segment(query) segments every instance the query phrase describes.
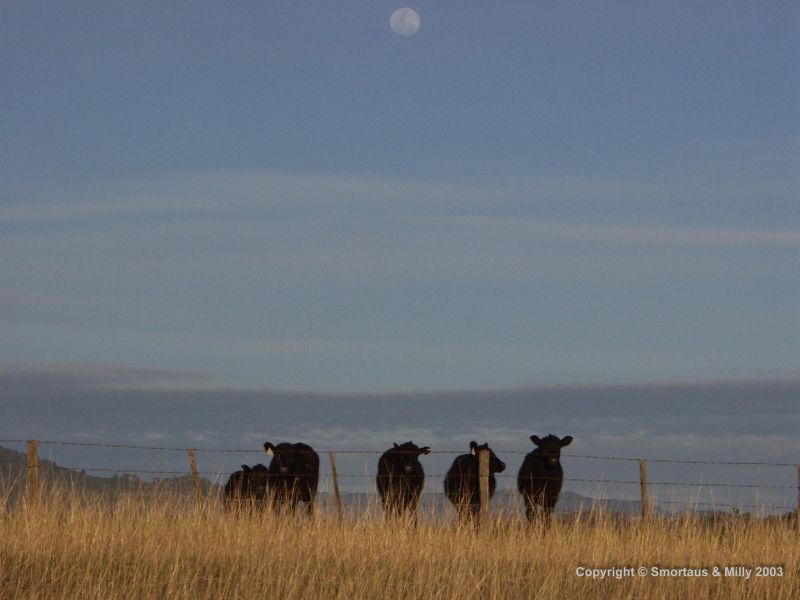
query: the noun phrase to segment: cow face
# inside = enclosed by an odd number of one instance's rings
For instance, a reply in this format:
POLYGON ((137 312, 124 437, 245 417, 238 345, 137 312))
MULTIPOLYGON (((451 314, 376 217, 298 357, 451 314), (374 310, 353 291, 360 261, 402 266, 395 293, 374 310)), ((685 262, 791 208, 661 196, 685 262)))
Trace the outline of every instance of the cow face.
POLYGON ((430 448, 426 446, 421 448, 409 441, 401 445, 394 442, 393 461, 400 473, 405 474, 410 474, 414 472, 416 466, 419 462, 418 459, 420 455, 426 455, 430 452, 430 448))
POLYGON ((489 447, 488 443, 485 443, 479 446, 476 441, 471 441, 470 446, 471 454, 478 455, 481 450, 490 450, 489 470, 491 474, 503 472, 505 470, 506 466, 495 454, 489 447))
POLYGON ((268 442, 264 444, 265 450, 273 455, 271 466, 272 470, 281 475, 296 475, 302 472, 299 463, 299 457, 293 444, 285 442, 275 445, 268 442))
POLYGON ((542 439, 533 434, 530 438, 533 443, 538 446, 541 455, 545 457, 546 462, 550 465, 554 466, 559 464, 561 448, 570 444, 573 440, 572 436, 565 436, 563 439, 553 435, 549 435, 542 439))

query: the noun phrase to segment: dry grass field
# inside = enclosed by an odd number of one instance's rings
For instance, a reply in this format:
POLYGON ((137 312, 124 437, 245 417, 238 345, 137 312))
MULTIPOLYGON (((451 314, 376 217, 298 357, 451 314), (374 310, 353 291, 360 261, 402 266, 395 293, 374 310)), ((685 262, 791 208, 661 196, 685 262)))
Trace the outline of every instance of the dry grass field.
POLYGON ((386 524, 378 518, 338 521, 324 516, 310 521, 267 514, 228 516, 215 504, 201 509, 182 502, 146 500, 132 496, 111 504, 89 501, 58 492, 31 508, 21 504, 4 513, 0 521, 0 598, 194 599, 395 598, 483 599, 488 598, 724 598, 734 600, 749 598, 800 599, 800 546, 796 522, 758 519, 708 520, 695 517, 656 519, 644 526, 637 521, 587 514, 557 519, 548 531, 513 519, 486 523, 479 531, 423 518, 418 525, 386 524), (651 576, 651 567, 709 569, 717 566, 781 566, 784 575, 767 577, 703 576, 651 576), (649 575, 606 576, 604 580, 576 575, 577 568, 646 567, 649 575))

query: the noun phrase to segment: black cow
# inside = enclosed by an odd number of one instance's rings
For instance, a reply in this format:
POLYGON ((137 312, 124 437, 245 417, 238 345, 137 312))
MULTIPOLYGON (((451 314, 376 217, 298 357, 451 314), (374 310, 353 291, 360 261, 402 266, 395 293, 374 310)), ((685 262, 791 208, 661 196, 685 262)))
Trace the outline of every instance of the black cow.
POLYGON ((233 473, 229 478, 224 487, 224 502, 227 510, 237 510, 247 508, 263 509, 267 498, 268 482, 268 468, 262 464, 258 464, 251 468, 245 464, 242 469, 233 473))
POLYGON ((556 504, 563 482, 564 474, 560 462, 560 456, 561 448, 570 444, 574 439, 570 436, 560 438, 554 435, 549 435, 542 439, 533 434, 530 439, 538 448, 527 454, 519 471, 517 481, 518 489, 526 503, 526 516, 531 521, 538 512, 543 512, 545 516, 550 517, 556 504))
POLYGON ((489 471, 489 497, 493 497, 496 487, 496 480, 494 474, 504 471, 506 466, 491 450, 487 444, 479 445, 474 441, 470 441, 471 454, 458 455, 445 476, 444 485, 445 494, 458 510, 460 520, 465 520, 471 516, 475 517, 479 514, 480 504, 479 463, 478 453, 482 450, 490 450, 489 471))
POLYGON ((399 516, 407 511, 416 518, 416 513, 425 480, 424 470, 419 460, 419 455, 427 455, 431 450, 427 446, 420 448, 410 441, 399 445, 394 442, 394 447, 386 451, 379 459, 376 483, 386 517, 399 516))
POLYGON ((269 467, 269 495, 273 508, 277 509, 284 505, 293 513, 299 501, 304 501, 308 515, 313 515, 314 507, 314 502, 319 480, 319 468, 320 462, 319 455, 309 445, 302 443, 281 443, 277 446, 265 441, 264 446, 266 452, 274 455, 269 467))

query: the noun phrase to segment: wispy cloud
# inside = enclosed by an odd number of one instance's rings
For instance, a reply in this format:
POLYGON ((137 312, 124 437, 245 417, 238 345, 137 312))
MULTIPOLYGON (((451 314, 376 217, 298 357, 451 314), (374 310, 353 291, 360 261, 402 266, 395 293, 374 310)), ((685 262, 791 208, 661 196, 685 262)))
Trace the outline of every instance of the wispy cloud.
POLYGON ((211 381, 208 375, 196 372, 122 366, 91 364, 66 364, 0 363, 0 379, 7 388, 28 385, 32 382, 47 386, 69 390, 91 390, 154 389, 173 389, 177 386, 185 385, 197 388, 211 381))
POLYGON ((29 199, 21 190, 5 190, 13 199, 2 204, 1 318, 15 343, 0 351, 1 360, 101 360, 213 370, 217 364, 254 386, 275 379, 283 384, 339 387, 352 380, 371 390, 381 378, 389 388, 409 379, 450 385, 465 376, 469 384, 530 381, 648 376, 703 371, 714 374, 735 369, 789 368, 787 332, 798 321, 790 300, 800 234, 789 217, 781 227, 755 227, 749 220, 683 219, 654 211, 625 212, 624 208, 656 205, 670 193, 657 184, 580 179, 477 178, 458 181, 377 177, 225 172, 187 172, 142 179, 31 187, 29 199), (757 293, 766 286, 780 291, 766 298, 757 293))
MULTIPOLYGON (((377 176, 298 174, 259 172, 191 171, 120 182, 87 182, 83 188, 35 185, 29 190, 4 189, 5 202, 0 207, 0 222, 73 222, 98 218, 115 219, 136 229, 153 226, 153 218, 187 220, 192 223, 213 222, 276 222, 295 225, 300 221, 329 220, 332 215, 361 215, 356 222, 378 222, 386 218, 408 218, 407 223, 451 229, 455 227, 486 228, 504 234, 525 234, 548 240, 642 244, 708 246, 755 245, 799 245, 800 235, 795 229, 769 230, 706 226, 676 226, 669 223, 615 224, 589 218, 574 220, 539 218, 517 213, 511 218, 492 214, 510 207, 519 212, 521 204, 547 206, 557 202, 566 213, 590 203, 638 202, 642 204, 669 201, 677 196, 702 194, 692 187, 667 188, 662 184, 578 178, 477 178, 473 181, 424 179, 409 180, 377 176)), ((751 182, 726 189, 731 194, 740 194, 751 182)), ((797 182, 785 181, 784 192, 800 187, 797 182)), ((757 199, 763 187, 754 186, 750 191, 757 199)), ((715 195, 725 195, 725 190, 715 190, 715 195)))
POLYGON ((524 238, 554 242, 588 242, 635 245, 705 247, 760 246, 800 246, 800 231, 777 231, 711 227, 686 227, 643 225, 612 225, 601 223, 569 222, 519 217, 511 218, 482 216, 478 217, 447 217, 431 218, 441 222, 442 226, 460 226, 476 232, 480 230, 485 236, 509 239, 524 238))

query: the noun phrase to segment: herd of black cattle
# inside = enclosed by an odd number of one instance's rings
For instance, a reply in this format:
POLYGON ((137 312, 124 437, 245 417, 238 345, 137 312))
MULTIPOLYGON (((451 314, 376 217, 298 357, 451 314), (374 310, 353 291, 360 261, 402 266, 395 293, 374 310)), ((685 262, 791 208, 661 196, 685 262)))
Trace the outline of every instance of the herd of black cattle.
MULTIPOLYGON (((299 502, 303 502, 309 515, 313 514, 315 498, 319 480, 320 455, 305 443, 283 443, 275 445, 266 442, 263 449, 273 456, 269 467, 259 464, 252 467, 245 465, 230 476, 224 488, 225 505, 230 510, 238 510, 245 506, 261 509, 270 506, 275 509, 285 508, 294 513, 299 502)), ((408 515, 415 516, 425 481, 425 473, 419 457, 430 452, 430 447, 419 447, 410 441, 391 448, 382 454, 378 462, 376 483, 386 517, 408 515)), ((560 449, 570 444, 573 438, 569 435, 562 438, 552 435, 541 438, 533 434, 530 439, 538 447, 526 455, 517 476, 517 487, 526 504, 526 515, 530 521, 538 514, 550 516, 556 504, 563 482, 563 470, 560 464, 560 449)), ((480 445, 472 440, 469 453, 457 456, 444 479, 444 494, 454 505, 461 519, 476 517, 480 509, 479 454, 485 450, 489 452, 489 497, 493 497, 496 487, 495 473, 503 472, 506 466, 486 444, 480 445)))

